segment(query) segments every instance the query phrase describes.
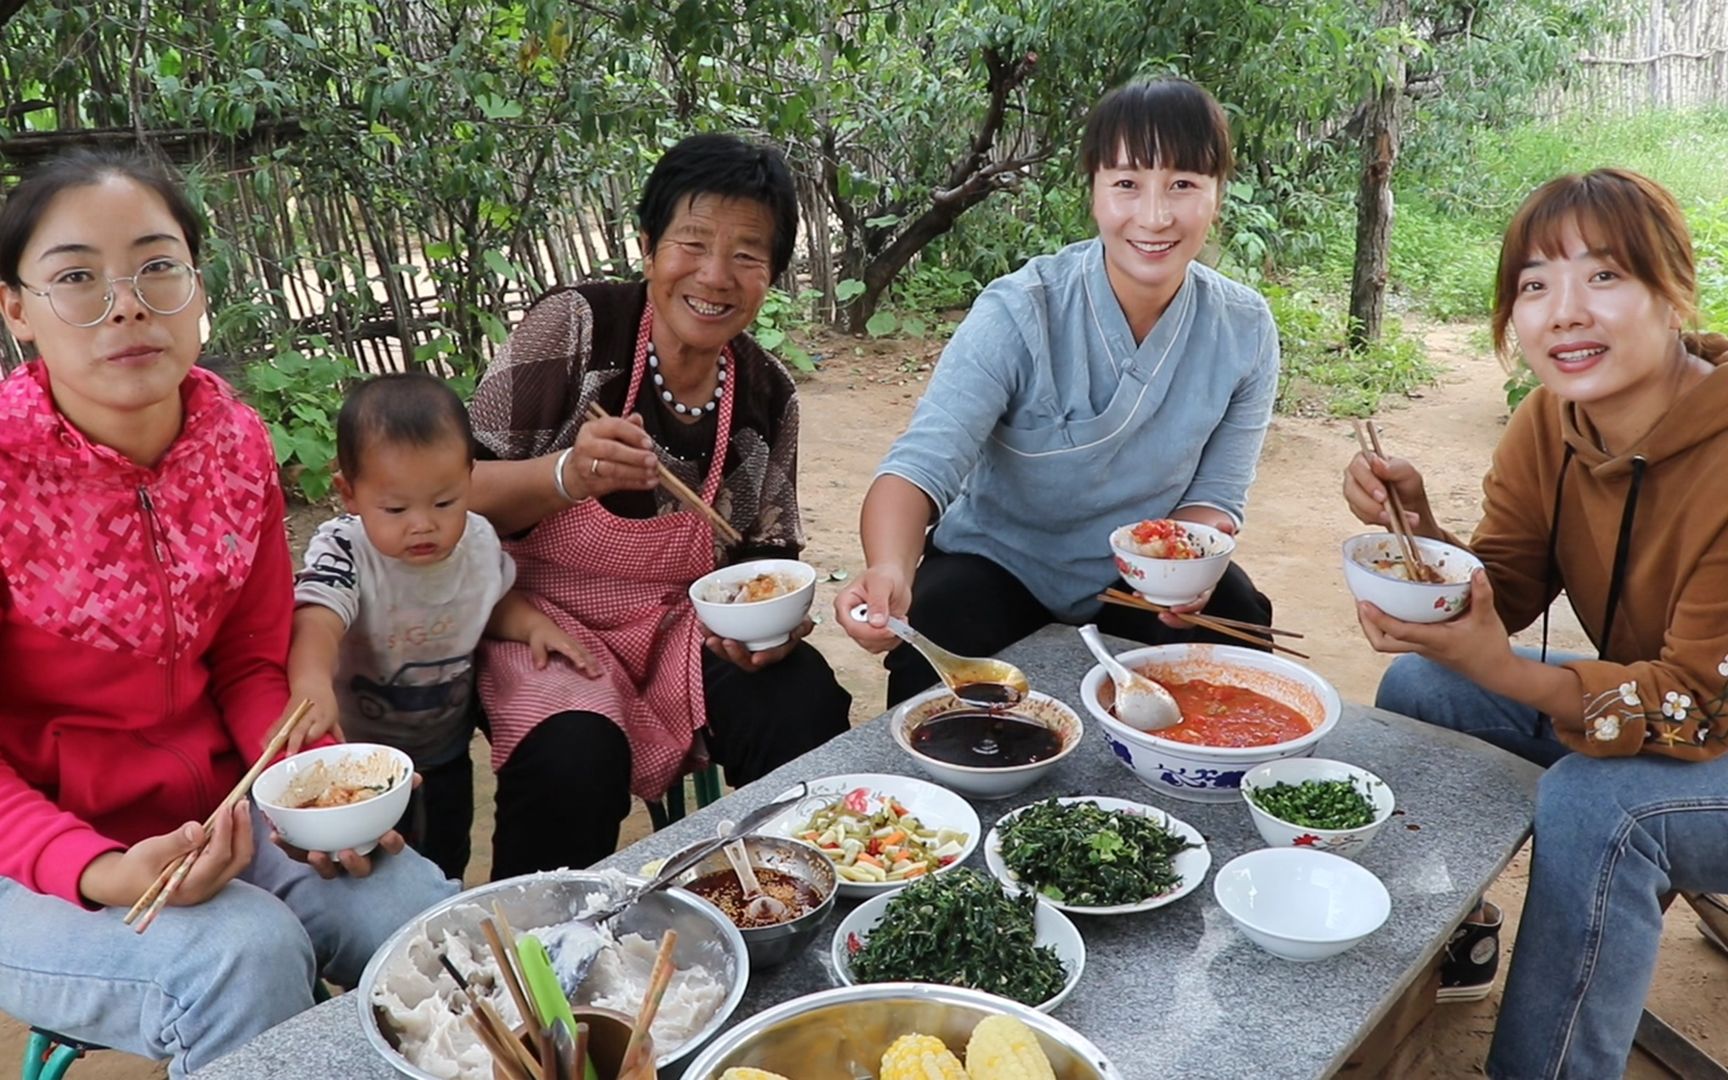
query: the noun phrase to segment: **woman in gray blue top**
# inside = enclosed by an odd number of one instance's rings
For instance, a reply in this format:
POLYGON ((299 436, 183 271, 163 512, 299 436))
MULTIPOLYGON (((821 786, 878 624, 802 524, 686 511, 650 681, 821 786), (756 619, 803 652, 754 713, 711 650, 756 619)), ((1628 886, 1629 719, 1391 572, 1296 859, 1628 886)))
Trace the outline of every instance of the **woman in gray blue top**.
MULTIPOLYGON (((1189 81, 1174 78, 1128 84, 1102 98, 1087 121, 1082 149, 1099 236, 1033 260, 985 288, 948 345, 910 424, 882 462, 860 515, 867 570, 836 599, 837 616, 852 638, 874 652, 897 644, 884 626, 887 613, 903 615, 947 649, 987 656, 1050 621, 1097 621, 1105 632, 1151 643, 1209 639, 1177 619, 1100 605, 1095 596, 1118 581, 1107 538, 1115 526, 1150 518, 1177 518, 1236 533, 1274 402, 1280 360, 1276 328, 1262 297, 1195 261, 1214 221, 1233 161, 1227 122, 1213 96, 1189 81), (871 612, 861 623, 846 613, 862 602, 871 612)), ((1269 624, 1272 606, 1234 563, 1212 593, 1185 609, 1269 624)), ((931 669, 906 647, 889 654, 889 703, 901 701, 936 681, 931 669)))

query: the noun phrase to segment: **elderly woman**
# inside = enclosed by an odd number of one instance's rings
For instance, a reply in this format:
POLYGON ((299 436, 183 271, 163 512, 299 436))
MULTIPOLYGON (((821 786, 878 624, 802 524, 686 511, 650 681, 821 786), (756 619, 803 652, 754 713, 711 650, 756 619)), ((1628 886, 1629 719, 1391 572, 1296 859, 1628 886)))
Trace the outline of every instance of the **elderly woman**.
POLYGON ((489 641, 482 646, 480 686, 498 779, 493 875, 500 878, 544 868, 586 866, 612 852, 632 793, 656 799, 705 753, 724 766, 729 783, 745 784, 846 729, 850 700, 819 653, 802 640, 812 627, 807 620, 785 645, 757 654, 708 632, 696 619, 686 588, 715 567, 762 557, 795 557, 803 544, 796 488, 798 401, 789 373, 746 335, 771 284, 790 262, 796 231, 796 202, 790 174, 779 152, 725 135, 700 135, 680 141, 653 168, 638 207, 644 283, 592 284, 550 293, 529 310, 475 392, 471 408, 477 439, 497 459, 476 465, 473 506, 513 541, 519 587, 605 666, 598 680, 562 668, 535 669, 525 645, 489 641), (662 464, 735 526, 744 541, 731 547, 656 482, 662 464), (590 403, 602 405, 609 418, 587 419, 590 403))
MULTIPOLYGON (((1209 638, 1176 618, 1101 606, 1095 596, 1118 581, 1107 538, 1114 527, 1140 519, 1175 518, 1236 533, 1276 394, 1279 360, 1277 329, 1260 295, 1197 263, 1234 161, 1227 121, 1214 97, 1186 79, 1162 79, 1119 87, 1096 104, 1080 148, 1099 236, 1033 261, 987 287, 950 341, 907 430, 889 451, 865 500, 860 526, 868 570, 837 598, 836 614, 849 635, 872 652, 898 644, 886 628, 887 615, 906 615, 929 636, 963 655, 989 655, 1051 621, 1097 621, 1104 631, 1153 644, 1209 638), (848 613, 862 602, 869 618, 855 622, 848 613)), ((1269 624, 1272 606, 1234 562, 1211 594, 1181 609, 1269 624)), ((934 683, 932 669, 903 645, 888 655, 890 705, 934 683)))

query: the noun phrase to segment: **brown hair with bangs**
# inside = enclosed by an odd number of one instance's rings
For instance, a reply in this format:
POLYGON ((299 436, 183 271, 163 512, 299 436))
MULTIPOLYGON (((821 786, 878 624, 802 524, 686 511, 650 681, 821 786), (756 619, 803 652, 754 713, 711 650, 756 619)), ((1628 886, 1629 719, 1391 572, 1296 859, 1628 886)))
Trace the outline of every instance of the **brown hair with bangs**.
MULTIPOLYGON (((1561 256, 1561 233, 1573 224, 1592 251, 1600 251, 1674 307, 1684 323, 1695 323, 1698 315, 1696 270, 1691 240, 1682 210, 1672 195, 1655 181, 1628 170, 1608 168, 1556 178, 1540 186, 1521 204, 1504 235, 1496 277, 1491 326, 1492 339, 1503 364, 1511 358, 1506 338, 1522 272, 1536 256, 1561 256)), ((1686 349, 1709 360, 1728 352, 1728 338, 1721 334, 1682 334, 1686 349)))
POLYGON ((1234 160, 1228 121, 1222 108, 1209 92, 1185 78, 1167 77, 1128 83, 1106 94, 1093 108, 1085 124, 1081 147, 1081 165, 1089 183, 1100 169, 1124 167, 1137 168, 1165 167, 1212 176, 1223 182, 1233 170, 1234 160))

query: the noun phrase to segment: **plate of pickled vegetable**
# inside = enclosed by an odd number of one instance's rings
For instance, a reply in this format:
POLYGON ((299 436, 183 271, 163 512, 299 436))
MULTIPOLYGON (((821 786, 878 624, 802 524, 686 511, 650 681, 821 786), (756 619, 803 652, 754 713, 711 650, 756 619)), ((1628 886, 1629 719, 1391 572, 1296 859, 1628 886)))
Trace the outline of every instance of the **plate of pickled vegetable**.
MULTIPOLYGON (((841 896, 862 899, 890 892, 912 881, 962 864, 978 845, 982 828, 979 819, 966 799, 938 785, 912 777, 884 774, 844 774, 811 781, 807 797, 763 828, 766 833, 800 839, 817 846, 835 862, 841 896)), ((792 796, 795 789, 782 793, 782 798, 792 796)))

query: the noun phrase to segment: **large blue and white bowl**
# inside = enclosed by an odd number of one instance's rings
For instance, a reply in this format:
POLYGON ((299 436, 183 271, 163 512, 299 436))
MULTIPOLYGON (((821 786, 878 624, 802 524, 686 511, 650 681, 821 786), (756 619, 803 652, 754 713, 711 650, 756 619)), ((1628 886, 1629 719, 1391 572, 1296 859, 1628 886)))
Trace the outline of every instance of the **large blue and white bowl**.
POLYGON ((1159 681, 1203 680, 1251 689, 1302 714, 1314 726, 1308 733, 1286 742, 1242 748, 1204 746, 1177 741, 1134 729, 1113 717, 1109 707, 1114 698, 1114 684, 1100 664, 1091 668, 1081 682, 1081 697, 1085 708, 1096 719, 1117 760, 1152 790, 1186 801, 1222 803, 1239 800, 1241 780, 1247 771, 1270 760, 1309 755, 1340 719, 1341 701, 1331 684, 1309 669, 1275 654, 1242 647, 1207 644, 1176 644, 1138 648, 1118 655, 1118 661, 1159 681))

